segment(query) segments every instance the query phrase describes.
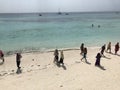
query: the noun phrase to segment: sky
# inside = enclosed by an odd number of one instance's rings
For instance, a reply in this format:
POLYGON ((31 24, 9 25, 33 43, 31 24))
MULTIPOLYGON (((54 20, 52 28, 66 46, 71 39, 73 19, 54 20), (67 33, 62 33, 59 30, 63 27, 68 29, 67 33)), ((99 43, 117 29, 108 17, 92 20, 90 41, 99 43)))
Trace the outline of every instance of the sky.
POLYGON ((120 11, 120 0, 0 0, 0 13, 20 13, 37 12, 58 12, 59 8, 61 12, 89 12, 93 11, 91 12, 98 11, 120 11))

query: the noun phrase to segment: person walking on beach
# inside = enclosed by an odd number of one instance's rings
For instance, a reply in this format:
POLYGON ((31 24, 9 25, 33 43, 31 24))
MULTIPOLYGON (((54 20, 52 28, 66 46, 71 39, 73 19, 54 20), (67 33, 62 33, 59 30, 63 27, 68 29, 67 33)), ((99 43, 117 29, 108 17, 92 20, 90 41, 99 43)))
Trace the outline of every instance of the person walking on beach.
POLYGON ((119 43, 117 41, 117 44, 115 46, 115 56, 119 50, 120 46, 119 48, 119 43))
POLYGON ((20 67, 21 59, 22 57, 20 53, 16 53, 16 62, 18 69, 22 68, 20 67))
POLYGON ((100 64, 101 54, 99 52, 96 57, 95 67, 96 66, 102 66, 100 64))
POLYGON ((60 59, 59 64, 60 64, 64 65, 63 61, 64 59, 64 55, 62 50, 60 53, 60 59))
POLYGON ((80 47, 81 53, 80 53, 82 56, 84 49, 84 43, 82 43, 80 47))
POLYGON ((82 62, 82 59, 85 59, 85 62, 87 62, 86 56, 87 54, 87 49, 86 46, 83 50, 83 56, 81 59, 82 62))
POLYGON ((0 59, 3 60, 3 64, 4 62, 4 54, 2 50, 0 50, 0 59))
POLYGON ((58 63, 59 55, 57 48, 56 50, 55 48, 54 55, 54 64, 55 62, 58 63))
POLYGON ((101 55, 104 56, 104 52, 106 47, 105 46, 107 45, 104 44, 101 48, 101 55))
POLYGON ((106 52, 107 51, 108 53, 108 49, 110 54, 111 52, 111 42, 109 42, 107 48, 106 52))

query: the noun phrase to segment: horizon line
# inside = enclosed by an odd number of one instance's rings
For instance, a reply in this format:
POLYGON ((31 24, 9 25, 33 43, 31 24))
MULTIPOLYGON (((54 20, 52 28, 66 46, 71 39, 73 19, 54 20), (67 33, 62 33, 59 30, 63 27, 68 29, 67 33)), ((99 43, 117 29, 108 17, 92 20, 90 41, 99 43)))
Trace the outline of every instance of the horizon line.
MULTIPOLYGON (((67 12, 63 11, 63 12, 61 10, 61 13, 114 13, 115 12, 116 13, 120 13, 120 11, 65 11, 67 12)), ((37 13, 35 14, 40 13, 59 13, 57 12, 0 12, 0 14, 8 14, 6 13, 10 14, 14 13, 12 14, 17 14, 22 13, 20 14, 24 13, 23 14, 27 13, 25 14, 30 13, 37 13)))

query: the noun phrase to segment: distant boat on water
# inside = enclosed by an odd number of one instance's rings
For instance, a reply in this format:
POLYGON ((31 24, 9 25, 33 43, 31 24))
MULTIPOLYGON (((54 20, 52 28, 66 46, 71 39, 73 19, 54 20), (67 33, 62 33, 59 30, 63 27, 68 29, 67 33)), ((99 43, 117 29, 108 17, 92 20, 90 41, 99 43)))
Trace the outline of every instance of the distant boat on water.
POLYGON ((42 14, 39 14, 39 16, 42 16, 42 14))
POLYGON ((63 12, 58 12, 59 15, 63 14, 61 13, 63 12))
POLYGON ((65 13, 65 15, 69 15, 69 13, 65 13))
POLYGON ((119 14, 119 12, 116 12, 116 14, 119 14))
POLYGON ((58 15, 61 15, 63 13, 59 10, 61 9, 58 10, 58 15))

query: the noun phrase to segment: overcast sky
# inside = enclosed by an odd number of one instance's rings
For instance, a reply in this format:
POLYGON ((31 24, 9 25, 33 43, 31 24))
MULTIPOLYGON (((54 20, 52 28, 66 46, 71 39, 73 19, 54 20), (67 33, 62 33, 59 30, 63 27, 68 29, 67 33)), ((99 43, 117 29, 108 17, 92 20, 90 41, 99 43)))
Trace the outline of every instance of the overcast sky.
POLYGON ((58 12, 59 7, 60 9, 60 11, 65 12, 75 12, 73 11, 77 12, 90 11, 120 11, 120 0, 0 0, 0 13, 13 13, 30 12, 58 12))

